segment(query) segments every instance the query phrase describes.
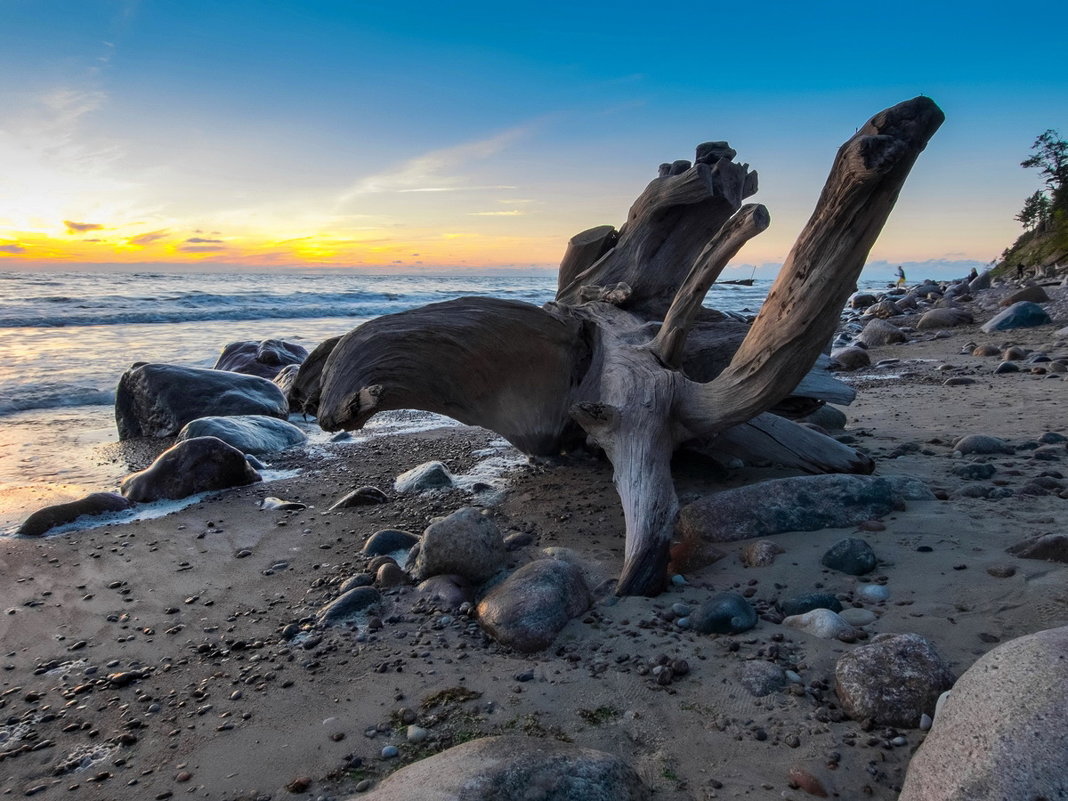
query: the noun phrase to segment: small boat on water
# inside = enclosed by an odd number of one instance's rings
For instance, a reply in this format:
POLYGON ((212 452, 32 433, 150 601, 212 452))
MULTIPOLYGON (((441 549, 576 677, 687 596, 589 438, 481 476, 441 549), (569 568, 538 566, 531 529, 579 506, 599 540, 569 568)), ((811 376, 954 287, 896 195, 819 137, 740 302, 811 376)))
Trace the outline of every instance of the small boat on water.
POLYGON ((752 286, 754 283, 754 279, 750 278, 751 279, 727 280, 717 281, 717 283, 722 284, 732 285, 747 286, 752 286))

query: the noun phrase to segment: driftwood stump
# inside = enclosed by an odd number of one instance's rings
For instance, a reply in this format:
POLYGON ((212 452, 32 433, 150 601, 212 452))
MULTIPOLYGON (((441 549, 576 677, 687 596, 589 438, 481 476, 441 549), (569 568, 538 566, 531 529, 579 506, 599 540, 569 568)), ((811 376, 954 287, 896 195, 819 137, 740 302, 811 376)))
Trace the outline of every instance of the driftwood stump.
POLYGON ((916 158, 944 119, 931 99, 919 97, 878 113, 841 147, 815 211, 793 247, 756 320, 749 327, 701 305, 710 286, 745 242, 768 227, 771 217, 762 205, 741 205, 757 188, 756 174, 733 160, 736 152, 721 141, 698 145, 696 160, 666 164, 633 205, 620 231, 606 225, 577 234, 570 242, 561 265, 557 298, 543 308, 486 298, 464 298, 378 318, 319 348, 296 380, 296 394, 325 430, 356 429, 377 411, 410 408, 437 412, 494 430, 527 454, 552 456, 591 438, 610 459, 626 522, 625 559, 617 593, 652 595, 662 590, 678 505, 670 470, 671 454, 680 447, 774 460, 810 472, 871 472, 873 464, 865 455, 781 417, 827 400, 848 404, 853 391, 827 374, 821 354, 834 332, 842 308, 916 158))

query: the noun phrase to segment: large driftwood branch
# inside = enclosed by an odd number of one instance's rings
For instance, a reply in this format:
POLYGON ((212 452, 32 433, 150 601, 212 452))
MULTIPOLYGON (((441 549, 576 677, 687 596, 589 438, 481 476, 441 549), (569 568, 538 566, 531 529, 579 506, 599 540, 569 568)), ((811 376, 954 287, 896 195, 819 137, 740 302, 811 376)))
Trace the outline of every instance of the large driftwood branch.
POLYGON ((790 394, 832 336, 841 311, 917 157, 944 119, 943 113, 929 98, 919 97, 878 113, 841 147, 812 217, 798 238, 751 329, 727 369, 709 384, 689 386, 681 410, 687 425, 706 437, 746 420, 768 408, 768 404, 790 394))
POLYGON ((836 441, 766 412, 799 400, 802 406, 828 399, 848 403, 853 391, 830 378, 818 362, 846 298, 914 160, 943 119, 940 110, 927 98, 918 98, 878 114, 841 149, 817 207, 751 330, 701 307, 709 283, 744 240, 766 225, 766 212, 753 206, 720 231, 755 187, 755 173, 731 161, 735 152, 721 142, 699 146, 697 163, 668 163, 635 203, 616 240, 611 227, 589 230, 573 239, 564 260, 557 301, 544 309, 483 298, 464 299, 373 320, 344 337, 323 362, 311 367, 301 395, 318 399, 320 422, 326 429, 357 428, 375 412, 389 408, 422 408, 493 429, 529 454, 554 453, 567 446, 582 429, 603 448, 611 463, 626 522, 625 558, 618 593, 655 594, 661 590, 678 504, 670 472, 671 455, 682 443, 703 442, 706 447, 813 471, 871 472, 871 460, 836 441), (322 367, 317 393, 311 373, 322 367))
POLYGON ((677 292, 659 332, 650 346, 664 364, 674 368, 680 367, 683 357, 687 335, 710 287, 730 261, 747 241, 766 229, 770 223, 770 216, 763 205, 752 204, 743 207, 719 231, 698 256, 689 274, 677 292))

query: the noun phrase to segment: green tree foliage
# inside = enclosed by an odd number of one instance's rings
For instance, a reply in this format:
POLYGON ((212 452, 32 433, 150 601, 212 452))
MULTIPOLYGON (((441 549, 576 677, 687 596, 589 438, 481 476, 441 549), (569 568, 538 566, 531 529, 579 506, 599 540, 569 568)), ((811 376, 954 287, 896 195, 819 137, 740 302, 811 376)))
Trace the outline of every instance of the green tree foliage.
POLYGON ((1043 230, 1048 226, 1051 212, 1051 203, 1045 193, 1040 190, 1027 198, 1021 211, 1016 215, 1015 219, 1022 223, 1027 230, 1043 230))
POLYGON ((1060 138, 1055 130, 1049 129, 1037 137, 1031 149, 1035 152, 1020 165, 1025 168, 1035 168, 1039 170, 1051 195, 1051 206, 1056 209, 1068 209, 1068 142, 1060 138))

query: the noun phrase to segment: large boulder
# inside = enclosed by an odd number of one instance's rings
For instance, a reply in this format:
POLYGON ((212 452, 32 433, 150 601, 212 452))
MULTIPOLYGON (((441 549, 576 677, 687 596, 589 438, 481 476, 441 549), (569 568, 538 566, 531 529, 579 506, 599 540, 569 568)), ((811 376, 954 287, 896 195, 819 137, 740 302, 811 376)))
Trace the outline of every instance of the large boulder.
POLYGON ((924 714, 933 715, 938 697, 953 685, 954 676, 931 642, 917 634, 878 634, 868 644, 858 647, 839 658, 835 669, 836 693, 846 714, 858 721, 870 720, 879 725, 917 728, 924 714))
POLYGON ((392 774, 371 792, 350 797, 349 801, 517 801, 523 799, 542 801, 646 801, 650 795, 636 772, 616 755, 540 737, 494 736, 470 741, 411 764, 392 774))
POLYGON ((881 318, 875 317, 868 322, 856 340, 869 347, 876 347, 905 342, 907 338, 906 334, 898 327, 881 318))
POLYGON ((680 512, 678 531, 682 538, 718 542, 726 542, 792 531, 806 531, 849 526, 904 508, 905 500, 934 500, 934 495, 922 482, 907 476, 816 475, 793 477, 768 481, 711 494, 685 506, 680 512))
POLYGON ((497 641, 523 653, 531 653, 548 647, 568 621, 589 609, 592 603, 592 598, 579 567, 573 563, 555 559, 542 559, 527 564, 509 576, 482 599, 478 606, 479 623, 497 641))
POLYGON ((120 490, 125 497, 135 502, 150 502, 165 499, 181 499, 201 492, 218 490, 251 484, 260 480, 260 476, 250 465, 241 451, 214 437, 202 437, 184 441, 166 450, 147 469, 127 476, 121 483, 120 490))
POLYGON ((922 315, 916 325, 917 330, 926 330, 947 328, 972 323, 973 319, 971 313, 964 309, 954 308, 936 308, 928 311, 922 315))
POLYGON ((116 392, 115 411, 119 437, 123 440, 140 437, 164 437, 176 435, 187 423, 199 418, 213 416, 260 415, 284 419, 288 414, 288 404, 281 390, 273 383, 263 378, 224 371, 160 364, 142 364, 135 365, 121 375, 116 392))
POLYGON ((989 289, 992 283, 992 274, 991 270, 985 270, 969 282, 968 286, 968 290, 973 293, 983 290, 989 289))
POLYGON ((981 330, 986 333, 1025 327, 1033 327, 1052 323, 1049 313, 1038 304, 1027 301, 1019 301, 996 315, 982 326, 981 330))
POLYGON ((1035 633, 1006 642, 981 657, 960 677, 936 717, 933 728, 909 764, 899 801, 1001 801, 1005 799, 1068 799, 1068 713, 1068 626, 1035 633))
POLYGON ((308 438, 302 430, 284 420, 262 415, 243 415, 228 417, 215 416, 199 418, 186 424, 178 434, 177 440, 181 441, 206 436, 216 437, 247 454, 259 454, 276 452, 305 442, 308 438))
POLYGON ((1016 303, 1025 301, 1035 303, 1042 303, 1049 302, 1050 298, 1044 289, 1040 286, 1030 286, 1019 290, 1009 295, 1000 301, 999 306, 1004 307, 1009 307, 1016 303))
POLYGON ((870 358, 866 350, 862 347, 850 346, 834 349, 830 355, 832 366, 843 371, 851 371, 870 366, 871 362, 870 358))
POLYGON ((20 525, 17 534, 23 536, 40 536, 52 528, 72 522, 80 517, 97 515, 126 510, 133 506, 133 502, 119 494, 108 492, 97 492, 77 500, 45 507, 33 513, 20 525))
POLYGON ((507 550, 499 530, 493 520, 474 507, 467 507, 434 522, 426 528, 415 552, 410 558, 412 575, 420 581, 435 575, 454 574, 463 576, 474 584, 481 584, 502 569, 507 557, 507 550))
POLYGON ((287 397, 294 412, 301 412, 311 415, 317 415, 321 389, 320 385, 322 373, 328 359, 342 338, 338 336, 327 339, 318 345, 301 364, 296 376, 287 388, 287 397))
POLYGON ((307 349, 300 345, 280 340, 269 339, 260 342, 252 341, 243 341, 227 344, 212 369, 229 371, 272 379, 287 365, 300 365, 309 355, 307 349))
POLYGON ((866 308, 863 314, 864 317, 872 317, 887 318, 900 315, 904 311, 893 300, 885 299, 866 308))

